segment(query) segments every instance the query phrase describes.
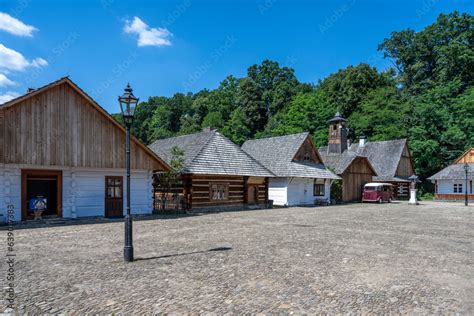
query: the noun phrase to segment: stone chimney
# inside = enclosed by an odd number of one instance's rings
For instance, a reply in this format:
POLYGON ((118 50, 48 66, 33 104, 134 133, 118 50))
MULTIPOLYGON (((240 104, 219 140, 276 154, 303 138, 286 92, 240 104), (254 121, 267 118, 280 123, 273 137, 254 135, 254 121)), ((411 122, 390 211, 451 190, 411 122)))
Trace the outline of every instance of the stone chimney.
POLYGON ((359 147, 364 147, 366 143, 366 136, 362 135, 359 138, 359 147))

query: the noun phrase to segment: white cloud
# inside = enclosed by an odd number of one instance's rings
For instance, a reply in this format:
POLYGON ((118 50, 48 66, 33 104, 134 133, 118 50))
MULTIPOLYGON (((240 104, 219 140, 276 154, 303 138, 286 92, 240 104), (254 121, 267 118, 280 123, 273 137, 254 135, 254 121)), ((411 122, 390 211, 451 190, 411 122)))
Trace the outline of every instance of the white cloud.
POLYGON ((21 21, 5 13, 0 12, 0 30, 2 30, 14 35, 20 36, 31 37, 33 36, 33 32, 38 30, 36 28, 30 25, 26 25, 21 21))
POLYGON ((3 93, 5 94, 0 94, 0 105, 9 101, 20 96, 20 94, 16 92, 8 91, 10 92, 3 93))
POLYGON ((0 87, 4 87, 11 86, 15 85, 16 83, 5 76, 4 74, 0 73, 0 87))
POLYGON ((173 34, 166 28, 151 28, 138 17, 135 16, 133 21, 127 20, 125 21, 124 32, 131 34, 138 34, 138 43, 137 43, 139 47, 146 46, 170 46, 171 44, 170 38, 173 34))
POLYGON ((42 58, 36 58, 31 61, 27 60, 22 54, 14 50, 10 49, 6 47, 2 44, 0 44, 0 70, 13 71, 22 71, 29 67, 34 67, 36 68, 48 66, 48 62, 42 58))

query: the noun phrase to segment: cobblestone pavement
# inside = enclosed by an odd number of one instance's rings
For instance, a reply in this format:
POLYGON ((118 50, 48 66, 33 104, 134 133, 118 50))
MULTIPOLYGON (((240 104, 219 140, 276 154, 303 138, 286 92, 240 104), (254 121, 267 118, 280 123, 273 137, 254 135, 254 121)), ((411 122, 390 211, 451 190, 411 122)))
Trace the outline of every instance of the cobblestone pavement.
MULTIPOLYGON (((328 312, 395 313, 474 313, 474 286, 473 207, 444 203, 409 206, 404 202, 397 204, 362 204, 309 208, 294 208, 222 213, 166 220, 158 219, 135 222, 134 230, 136 262, 128 264, 122 262, 123 223, 116 222, 16 230, 17 264, 15 268, 18 311, 34 313, 166 313, 276 313, 280 314, 328 312)), ((1 277, 4 282, 5 265, 2 259, 1 277)), ((6 240, 6 231, 0 231, 1 240, 6 240)), ((5 310, 5 303, 0 301, 0 311, 5 310)))

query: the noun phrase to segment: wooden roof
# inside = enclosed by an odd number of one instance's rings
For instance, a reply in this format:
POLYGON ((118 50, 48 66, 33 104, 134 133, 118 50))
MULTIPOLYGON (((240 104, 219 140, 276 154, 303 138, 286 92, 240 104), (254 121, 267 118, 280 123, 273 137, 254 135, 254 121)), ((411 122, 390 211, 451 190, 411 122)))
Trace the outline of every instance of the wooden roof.
POLYGON ((216 131, 204 131, 198 133, 158 140, 151 144, 150 148, 169 162, 172 158, 171 153, 171 149, 176 146, 184 151, 185 165, 185 172, 191 174, 228 175, 270 177, 275 176, 261 164, 224 136, 216 131))
POLYGON ((339 177, 326 168, 321 157, 315 148, 308 132, 303 133, 252 140, 248 140, 242 145, 242 149, 261 163, 269 170, 279 177, 292 177, 309 178, 332 179, 339 179, 339 177), (295 158, 302 147, 306 143, 310 146, 315 158, 314 161, 297 161, 295 158))

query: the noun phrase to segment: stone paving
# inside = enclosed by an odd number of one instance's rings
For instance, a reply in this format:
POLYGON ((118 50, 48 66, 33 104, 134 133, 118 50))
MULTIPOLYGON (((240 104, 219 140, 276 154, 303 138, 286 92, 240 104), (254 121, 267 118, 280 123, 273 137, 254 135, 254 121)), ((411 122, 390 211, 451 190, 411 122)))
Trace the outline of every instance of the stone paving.
MULTIPOLYGON (((136 262, 128 264, 122 262, 123 223, 118 222, 21 229, 16 230, 16 302, 19 313, 134 313, 249 314, 258 313, 272 314, 333 313, 451 313, 474 314, 474 285, 473 207, 444 203, 427 203, 417 206, 408 206, 405 202, 396 204, 361 204, 308 208, 296 208, 220 213, 173 219, 155 219, 135 222, 134 230, 136 262)), ((2 259, 1 275, 3 283, 6 270, 2 259)), ((6 231, 0 231, 1 240, 6 240, 6 231)), ((0 311, 6 310, 5 302, 0 301, 0 311)))

